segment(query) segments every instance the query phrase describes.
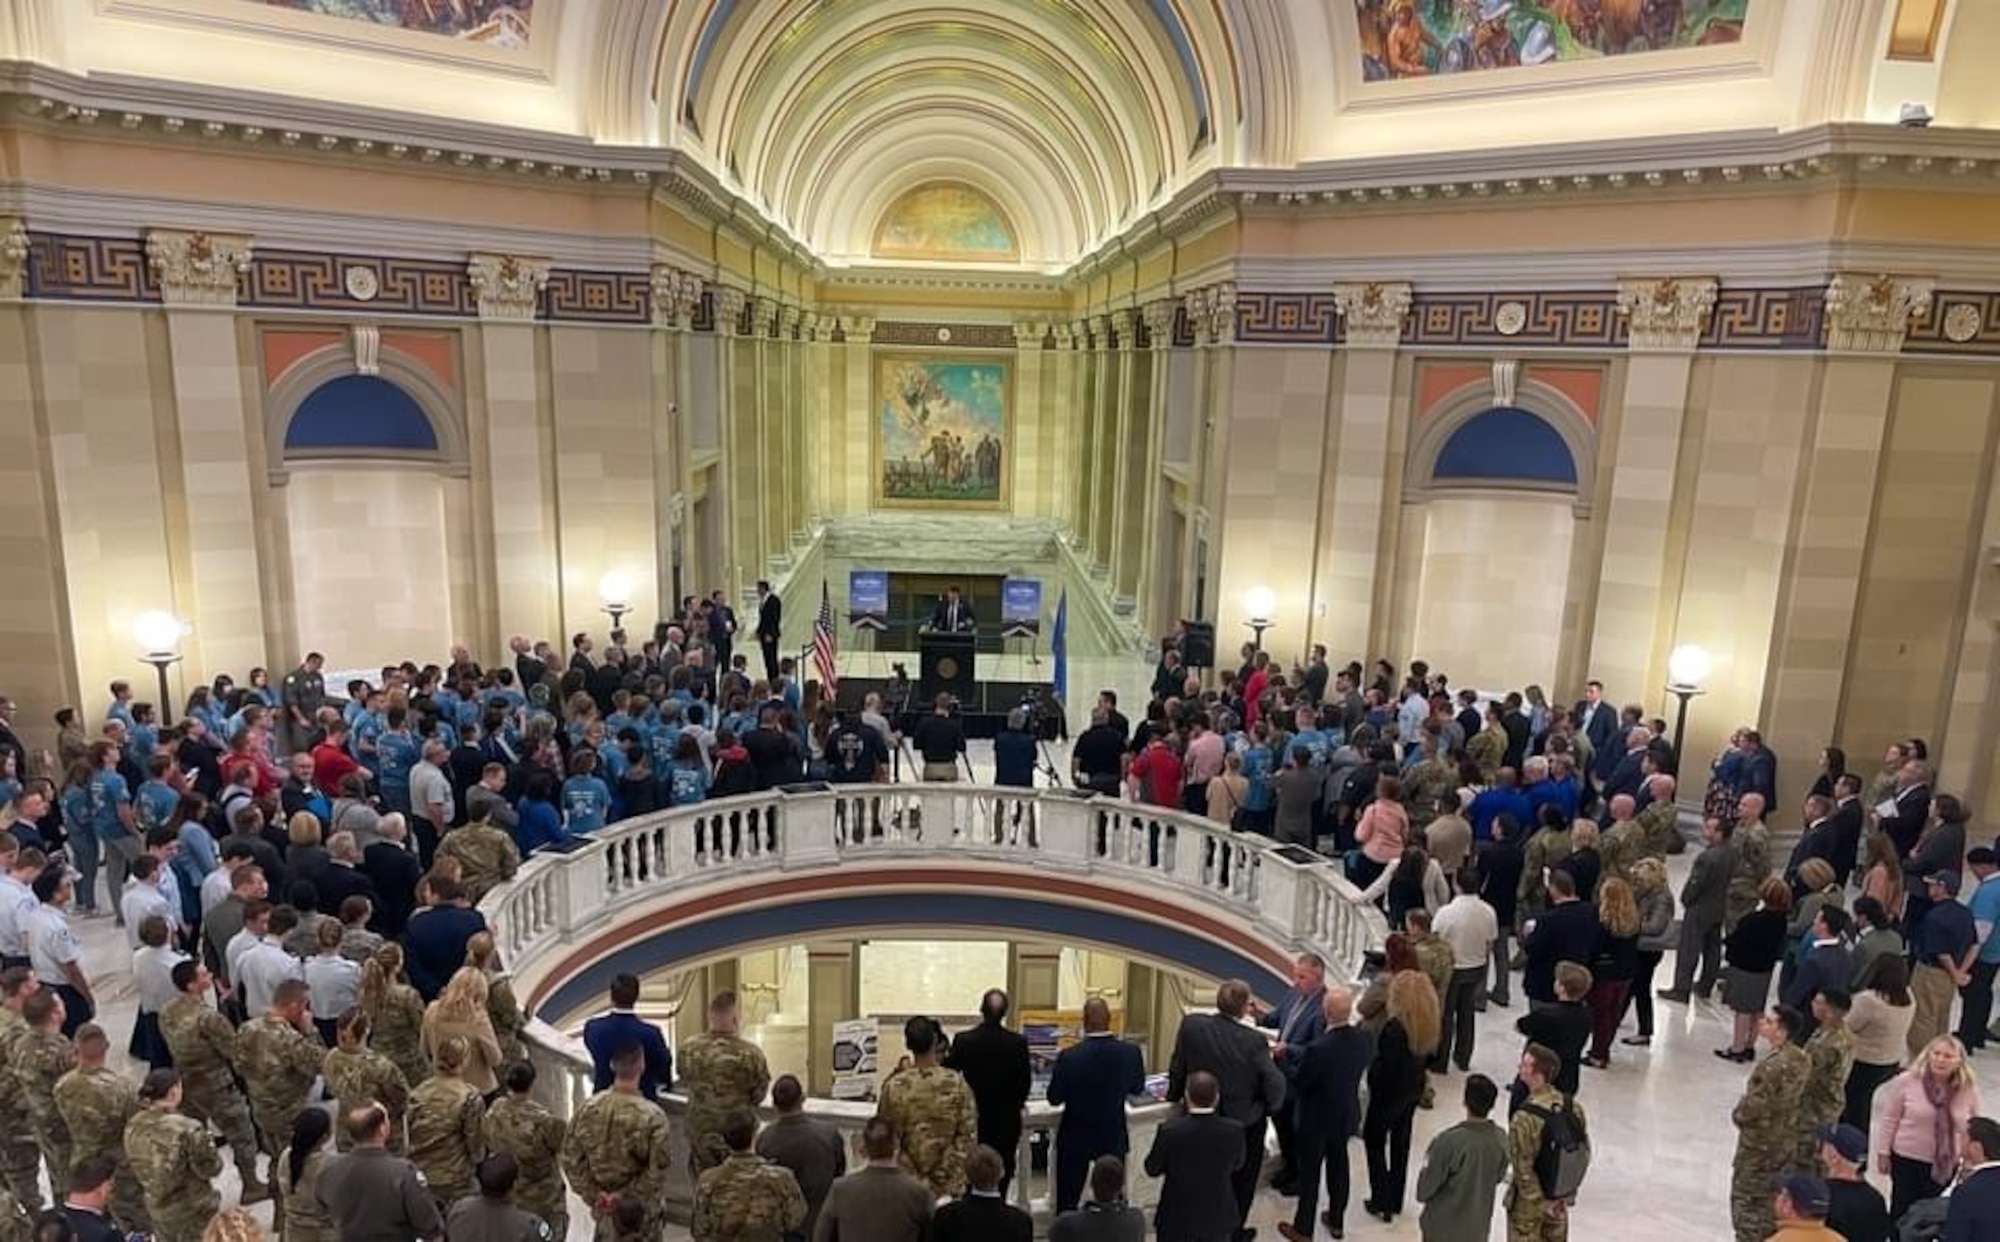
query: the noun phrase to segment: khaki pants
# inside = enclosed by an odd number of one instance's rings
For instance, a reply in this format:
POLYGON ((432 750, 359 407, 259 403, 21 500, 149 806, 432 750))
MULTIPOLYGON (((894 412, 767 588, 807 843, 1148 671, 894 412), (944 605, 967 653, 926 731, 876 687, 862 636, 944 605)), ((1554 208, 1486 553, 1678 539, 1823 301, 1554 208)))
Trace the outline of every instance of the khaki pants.
POLYGON ((922 780, 926 782, 958 782, 959 772, 956 762, 934 763, 926 761, 922 767, 922 780))
POLYGON ((1952 1005, 1957 989, 1948 973, 1934 964, 1920 963, 1912 970, 1911 983, 1915 1013, 1907 1037, 1907 1048, 1912 1058, 1918 1057, 1930 1042, 1948 1030, 1952 1005))

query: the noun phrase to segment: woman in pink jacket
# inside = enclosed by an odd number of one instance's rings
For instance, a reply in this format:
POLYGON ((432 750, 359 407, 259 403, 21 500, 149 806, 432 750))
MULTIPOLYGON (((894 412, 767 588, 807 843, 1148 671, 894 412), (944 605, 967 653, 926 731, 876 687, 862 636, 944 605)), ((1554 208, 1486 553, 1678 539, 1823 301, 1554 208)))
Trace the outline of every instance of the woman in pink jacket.
POLYGON ((1887 1089, 1878 1170, 1892 1178, 1891 1218, 1899 1220, 1913 1203, 1940 1195, 1954 1179, 1970 1119, 1980 1111, 1979 1094, 1963 1047, 1955 1037, 1946 1034, 1932 1040, 1917 1059, 1887 1089))
POLYGON ((1400 801, 1401 783, 1395 775, 1384 775, 1378 779, 1375 798, 1362 812, 1356 822, 1355 837, 1359 849, 1348 854, 1347 866, 1350 880, 1364 889, 1403 854, 1409 835, 1408 816, 1400 801))

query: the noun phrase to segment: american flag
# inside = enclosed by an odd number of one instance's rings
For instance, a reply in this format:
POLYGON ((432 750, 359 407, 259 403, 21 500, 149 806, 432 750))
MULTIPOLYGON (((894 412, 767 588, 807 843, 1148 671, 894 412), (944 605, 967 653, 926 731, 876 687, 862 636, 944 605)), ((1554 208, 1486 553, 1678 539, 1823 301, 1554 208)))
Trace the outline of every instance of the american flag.
POLYGON ((830 698, 837 688, 835 623, 827 585, 823 579, 821 604, 813 626, 812 652, 814 665, 824 688, 825 694, 830 698))

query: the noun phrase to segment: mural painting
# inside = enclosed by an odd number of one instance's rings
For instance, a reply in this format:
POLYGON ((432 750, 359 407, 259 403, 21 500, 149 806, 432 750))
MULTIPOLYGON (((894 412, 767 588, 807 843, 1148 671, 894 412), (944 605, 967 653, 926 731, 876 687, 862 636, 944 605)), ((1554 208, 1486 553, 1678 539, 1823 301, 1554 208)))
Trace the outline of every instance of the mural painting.
POLYGON ((1006 474, 1011 388, 1009 362, 934 359, 901 355, 878 355, 875 360, 875 502, 882 507, 956 508, 999 508, 1005 505, 1011 480, 1006 474))
POLYGON ((448 36, 502 48, 525 48, 529 41, 535 0, 249 0, 269 7, 367 22, 407 31, 448 36))
POLYGON ((1740 42, 1751 0, 1355 0, 1365 81, 1419 78, 1477 70, 1517 67, 1740 42))
POLYGON ((990 198, 966 185, 937 181, 918 186, 903 194, 890 206, 876 232, 872 251, 878 257, 963 261, 1016 261, 1019 256, 1017 241, 1003 213, 990 198))

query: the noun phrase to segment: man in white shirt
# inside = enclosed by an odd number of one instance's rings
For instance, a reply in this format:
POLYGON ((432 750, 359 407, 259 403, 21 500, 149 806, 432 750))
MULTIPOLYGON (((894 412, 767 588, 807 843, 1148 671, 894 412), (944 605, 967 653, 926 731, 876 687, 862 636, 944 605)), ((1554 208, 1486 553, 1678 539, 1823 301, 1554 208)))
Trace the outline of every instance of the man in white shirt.
POLYGON ((1475 1007, 1491 948, 1499 933, 1496 911, 1478 895, 1479 878, 1470 868, 1458 870, 1454 880, 1456 895, 1432 919, 1432 932, 1451 946, 1454 970, 1446 992, 1440 1045, 1432 1064, 1440 1068, 1448 1061, 1456 1064, 1461 1073, 1469 1072, 1475 1040, 1475 1007))
MULTIPOLYGON (((296 912, 287 907, 275 910, 266 909, 259 922, 264 932, 233 961, 230 976, 248 1013, 261 1015, 270 1009, 278 986, 288 979, 304 980, 303 962, 283 948, 283 939, 299 922, 296 912)), ((247 919, 243 937, 250 934, 252 926, 247 919)))
POLYGON ((148 916, 160 916, 172 929, 178 926, 178 908, 164 892, 162 878, 167 870, 156 857, 146 853, 133 860, 125 888, 120 898, 120 907, 129 948, 135 951, 141 947, 139 927, 148 916))
POLYGON ((35 879, 33 891, 38 903, 26 926, 31 969, 43 987, 59 993, 65 1005, 62 1033, 69 1037, 95 1016, 94 996, 80 965, 80 948, 71 929, 67 911, 74 896, 73 886, 65 868, 48 867, 35 879))
POLYGON ((29 965, 26 933, 28 920, 38 905, 31 886, 46 864, 46 858, 40 850, 21 848, 17 839, 10 833, 0 833, 0 968, 29 965))
POLYGON ((432 740, 424 744, 421 761, 412 768, 410 779, 411 820, 424 862, 427 867, 434 854, 437 841, 452 825, 455 812, 455 799, 449 779, 444 770, 449 760, 449 751, 440 741, 432 740))
POLYGON ((204 920, 230 896, 233 886, 233 875, 240 868, 254 862, 255 855, 248 847, 239 843, 233 843, 223 848, 220 858, 221 865, 202 880, 200 891, 200 907, 204 920))
MULTIPOLYGON (((240 996, 241 982, 238 971, 240 963, 246 954, 264 940, 269 929, 269 922, 274 906, 267 898, 255 898, 245 904, 241 928, 224 944, 223 959, 228 979, 240 996)), ((263 1012, 258 1009, 249 1011, 254 1014, 263 1012)))
POLYGON ((130 924, 138 929, 140 946, 133 955, 133 977, 138 1009, 134 1030, 132 1051, 146 1060, 155 1069, 171 1064, 171 1058, 160 1032, 159 1017, 161 1010, 179 994, 171 981, 174 964, 189 959, 169 943, 169 925, 156 914, 130 924))

